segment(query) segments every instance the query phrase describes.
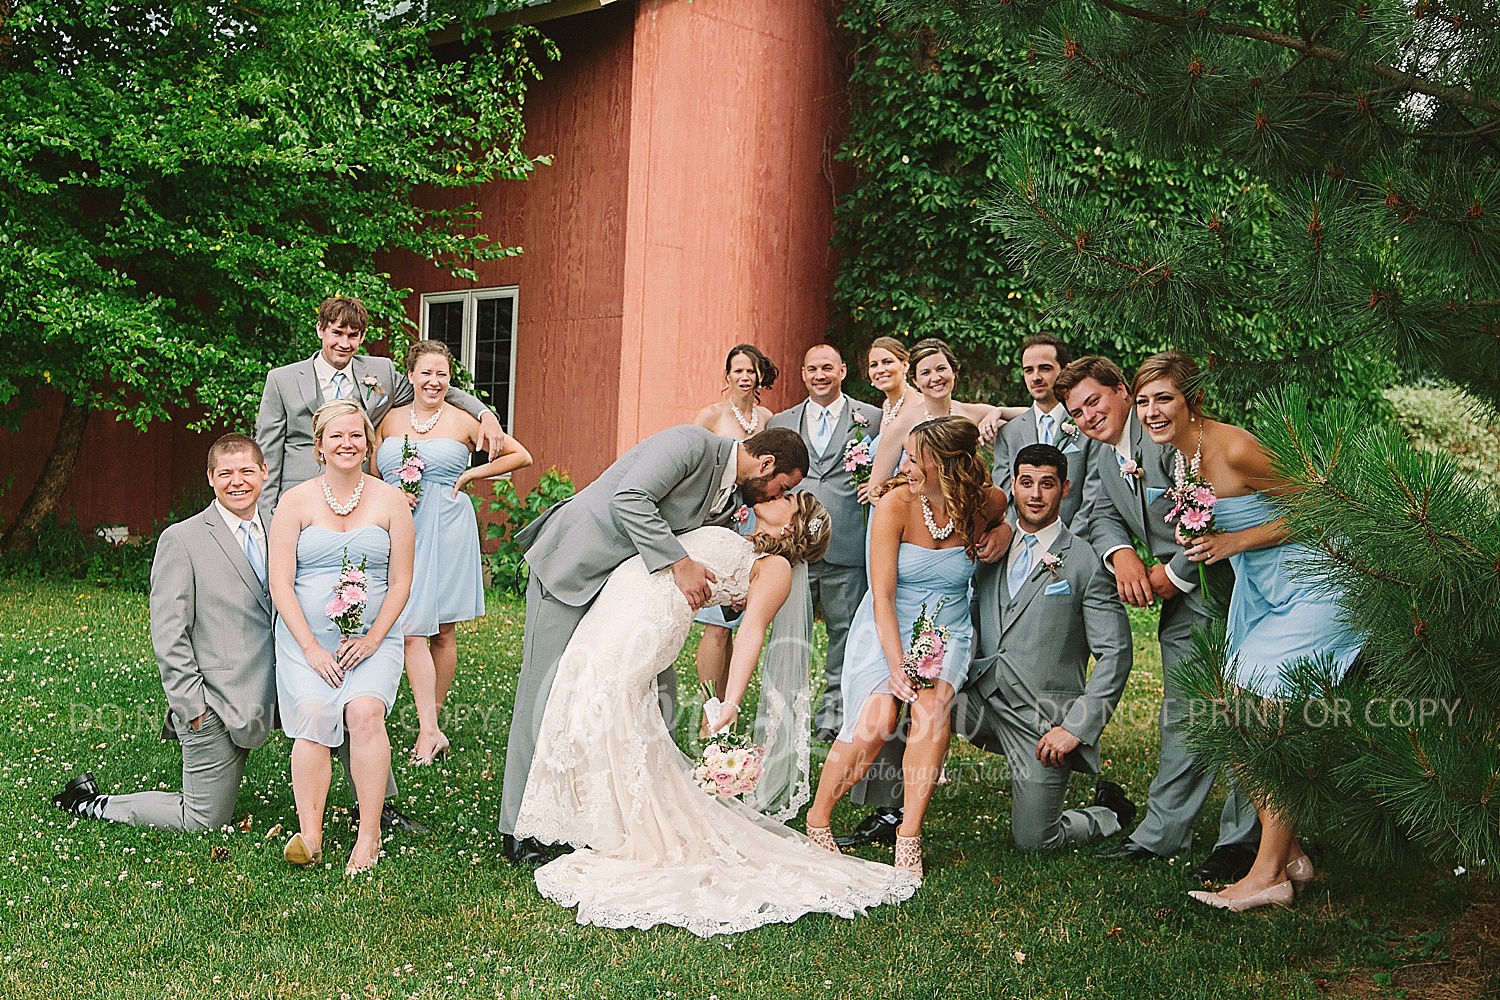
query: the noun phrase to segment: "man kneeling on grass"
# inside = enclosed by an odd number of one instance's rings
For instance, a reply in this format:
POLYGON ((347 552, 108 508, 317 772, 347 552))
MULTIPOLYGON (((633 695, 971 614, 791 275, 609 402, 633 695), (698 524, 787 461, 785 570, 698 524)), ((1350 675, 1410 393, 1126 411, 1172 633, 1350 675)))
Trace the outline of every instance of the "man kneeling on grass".
POLYGON ((183 791, 102 795, 91 771, 72 779, 52 801, 63 810, 82 817, 175 830, 211 830, 231 822, 248 752, 265 744, 274 720, 276 697, 272 605, 267 586, 266 534, 256 509, 268 471, 259 445, 245 434, 227 434, 210 446, 207 476, 216 499, 198 515, 166 528, 159 541, 151 573, 150 630, 169 709, 164 736, 174 729, 183 754, 183 791))

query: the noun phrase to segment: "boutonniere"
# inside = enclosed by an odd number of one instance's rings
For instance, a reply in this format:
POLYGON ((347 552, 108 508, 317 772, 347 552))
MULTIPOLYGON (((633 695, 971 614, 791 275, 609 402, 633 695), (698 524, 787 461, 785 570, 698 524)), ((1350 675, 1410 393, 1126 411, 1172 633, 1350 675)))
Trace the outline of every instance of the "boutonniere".
POLYGON ((743 526, 747 523, 750 515, 750 510, 747 505, 741 504, 734 512, 732 516, 733 520, 739 525, 743 526))
POLYGON ((1049 570, 1055 580, 1059 577, 1059 571, 1064 567, 1064 560, 1062 556, 1047 550, 1040 557, 1040 562, 1041 566, 1049 570))
POLYGON ((1141 463, 1141 457, 1138 453, 1135 458, 1123 464, 1120 470, 1121 477, 1125 479, 1141 479, 1144 475, 1144 470, 1141 463))
POLYGON ((376 376, 370 375, 366 375, 361 381, 367 391, 381 396, 385 395, 385 391, 381 386, 376 376))
POLYGON ((1070 439, 1079 433, 1079 429, 1077 425, 1070 421, 1065 421, 1061 424, 1060 429, 1063 439, 1070 439))
POLYGON ((861 428, 867 428, 870 424, 869 418, 856 409, 852 411, 852 419, 855 425, 861 428))

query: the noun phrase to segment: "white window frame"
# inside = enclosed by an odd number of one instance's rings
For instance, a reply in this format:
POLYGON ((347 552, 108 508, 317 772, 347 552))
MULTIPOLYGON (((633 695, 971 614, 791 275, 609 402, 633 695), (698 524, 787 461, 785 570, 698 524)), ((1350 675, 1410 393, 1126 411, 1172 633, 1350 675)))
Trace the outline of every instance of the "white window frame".
MULTIPOLYGON (((511 341, 507 411, 503 416, 504 429, 508 435, 513 429, 517 390, 516 380, 517 334, 519 311, 519 286, 511 285, 450 292, 425 293, 420 298, 421 321, 421 339, 430 339, 428 305, 434 303, 464 302, 464 308, 461 332, 462 347, 459 360, 471 376, 475 375, 474 365, 476 350, 477 304, 480 299, 510 298, 512 302, 511 341)), ((493 406, 495 401, 490 399, 487 405, 493 406)))

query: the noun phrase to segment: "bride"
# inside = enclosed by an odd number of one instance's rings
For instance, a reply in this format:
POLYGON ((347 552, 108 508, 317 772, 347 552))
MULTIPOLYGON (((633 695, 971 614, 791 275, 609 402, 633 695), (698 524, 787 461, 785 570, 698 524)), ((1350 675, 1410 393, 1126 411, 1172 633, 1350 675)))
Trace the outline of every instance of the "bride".
MULTIPOLYGON (((692 765, 675 745, 659 710, 654 678, 677 658, 694 615, 668 571, 649 575, 638 556, 616 568, 566 648, 546 708, 515 835, 580 848, 536 870, 536 883, 542 894, 564 906, 577 906, 577 922, 619 928, 672 924, 702 936, 738 932, 816 912, 852 917, 872 906, 906 900, 920 882, 893 867, 829 853, 739 801, 708 796, 692 777, 692 765)), ((721 725, 733 725, 773 617, 794 591, 794 567, 821 557, 830 539, 831 519, 816 498, 805 491, 756 505, 757 531, 746 539, 725 528, 706 527, 678 536, 686 551, 717 576, 710 604, 746 606, 731 664, 721 725)))

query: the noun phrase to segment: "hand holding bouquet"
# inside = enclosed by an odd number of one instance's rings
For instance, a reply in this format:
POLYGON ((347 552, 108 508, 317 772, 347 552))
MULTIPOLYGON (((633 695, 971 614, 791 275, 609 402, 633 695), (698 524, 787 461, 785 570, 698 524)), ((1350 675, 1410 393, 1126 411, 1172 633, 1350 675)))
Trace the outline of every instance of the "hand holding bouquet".
POLYGON ((951 629, 936 624, 937 616, 948 599, 944 597, 940 600, 929 616, 925 601, 912 626, 910 647, 903 660, 902 668, 916 690, 932 688, 942 669, 951 629))
POLYGON ((333 624, 332 630, 337 630, 343 639, 355 634, 363 627, 363 614, 368 596, 367 592, 368 578, 366 571, 366 560, 363 556, 357 566, 351 563, 346 548, 343 555, 341 572, 333 590, 333 596, 324 607, 324 613, 333 624))
POLYGON ((752 791, 760 778, 764 757, 764 747, 756 745, 750 737, 730 731, 730 723, 722 721, 730 714, 706 683, 701 686, 705 697, 704 710, 707 727, 711 735, 694 767, 694 778, 706 793, 718 796, 736 796, 752 791))

